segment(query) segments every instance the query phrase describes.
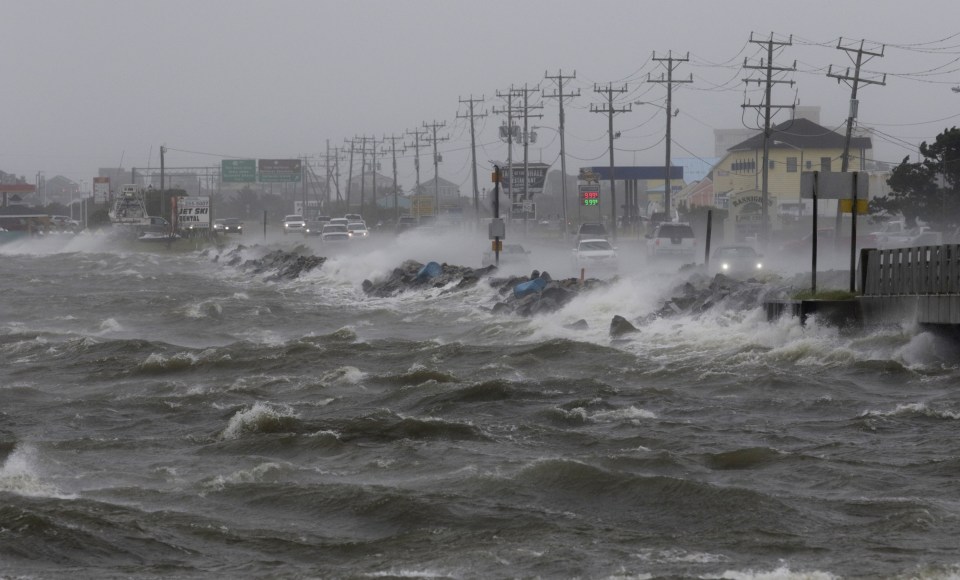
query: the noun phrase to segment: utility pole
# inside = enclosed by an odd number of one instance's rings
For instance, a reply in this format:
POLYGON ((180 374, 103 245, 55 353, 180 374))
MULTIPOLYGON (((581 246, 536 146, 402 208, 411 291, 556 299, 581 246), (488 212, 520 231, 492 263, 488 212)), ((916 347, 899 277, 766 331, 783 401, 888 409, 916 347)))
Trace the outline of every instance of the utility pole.
POLYGON ((331 191, 331 177, 330 154, 330 147, 329 138, 326 141, 326 148, 324 157, 325 173, 325 182, 326 202, 324 210, 329 214, 329 206, 332 202, 331 191))
POLYGON ((161 144, 160 151, 160 174, 161 178, 160 187, 160 212, 161 218, 164 214, 164 197, 165 180, 164 182, 165 174, 165 159, 166 147, 161 144))
POLYGON ((355 138, 348 141, 345 138, 345 143, 348 142, 350 146, 350 150, 348 170, 348 179, 346 197, 346 205, 347 209, 346 211, 348 214, 350 210, 353 169, 353 160, 355 149, 355 138))
MULTIPOLYGON (((506 139, 508 145, 507 168, 507 172, 509 187, 509 194, 511 202, 515 201, 514 195, 516 190, 514 181, 512 155, 512 146, 515 133, 513 122, 513 99, 519 95, 516 89, 511 86, 506 93, 496 92, 498 98, 505 98, 507 102, 506 109, 493 109, 494 114, 507 114, 507 123, 506 127, 501 127, 501 139, 506 139)), ((512 214, 512 205, 510 214, 512 214)))
POLYGON ((764 109, 763 150, 763 157, 761 199, 761 236, 763 245, 769 243, 769 224, 768 220, 769 206, 768 181, 769 177, 769 148, 771 133, 771 127, 772 109, 795 108, 795 104, 789 105, 771 105, 772 85, 786 83, 793 87, 794 81, 773 78, 774 73, 787 72, 792 72, 796 70, 796 61, 792 67, 773 67, 773 49, 785 46, 792 46, 792 35, 785 41, 774 41, 772 32, 769 40, 754 40, 752 32, 749 43, 766 44, 767 48, 767 55, 766 62, 762 58, 759 65, 748 65, 745 57, 743 69, 765 70, 765 79, 743 79, 745 83, 755 82, 759 85, 765 82, 765 96, 763 104, 759 105, 745 104, 742 108, 764 109))
POLYGON ((665 167, 664 209, 670 216, 671 210, 671 196, 672 192, 671 185, 671 121, 674 114, 672 108, 672 88, 675 83, 693 83, 692 72, 689 80, 673 80, 673 72, 680 63, 689 61, 689 53, 684 58, 672 57, 672 51, 668 51, 668 57, 656 57, 655 51, 652 60, 665 64, 667 72, 665 79, 662 73, 660 79, 651 79, 648 73, 648 82, 665 83, 667 90, 666 117, 666 144, 665 167))
POLYGON ((396 223, 399 223, 400 212, 398 202, 397 164, 396 159, 397 146, 396 142, 398 139, 402 140, 403 136, 397 136, 391 135, 390 137, 384 136, 383 143, 390 141, 391 145, 390 149, 392 156, 393 182, 393 200, 395 207, 395 217, 396 223))
MULTIPOLYGON (((373 203, 374 219, 379 220, 379 208, 377 205, 377 187, 376 182, 378 166, 377 165, 377 147, 378 141, 374 136, 370 138, 371 143, 372 161, 371 160, 372 177, 373 203)), ((381 144, 384 142, 380 141, 378 142, 381 144)))
POLYGON ((367 138, 363 136, 359 138, 361 141, 361 176, 360 184, 361 188, 359 213, 362 214, 365 202, 365 185, 366 161, 366 144, 367 138))
MULTIPOLYGON (((407 131, 408 136, 412 134, 415 138, 414 144, 412 146, 415 150, 415 156, 414 161, 416 177, 416 189, 415 191, 417 196, 421 195, 420 159, 420 155, 419 151, 420 147, 420 136, 427 136, 427 131, 417 128, 412 131, 407 131)), ((417 216, 419 219, 419 201, 417 207, 417 216)), ((405 146, 409 147, 412 145, 407 145, 405 146)))
POLYGON ((567 209, 567 178, 565 162, 565 132, 564 97, 570 98, 580 96, 580 92, 578 88, 576 93, 570 93, 564 94, 564 80, 571 80, 576 78, 576 70, 572 75, 564 76, 561 69, 556 76, 550 76, 545 71, 545 79, 553 80, 557 85, 557 92, 550 94, 544 94, 543 96, 549 98, 558 98, 559 110, 559 124, 561 171, 562 211, 563 227, 562 225, 563 237, 565 240, 568 232, 567 209))
MULTIPOLYGON (((864 50, 864 40, 860 41, 859 48, 845 47, 841 45, 842 37, 838 40, 837 49, 847 52, 847 56, 854 60, 855 65, 853 77, 848 66, 844 74, 832 73, 832 64, 828 68, 827 77, 836 78, 838 83, 846 81, 851 88, 851 93, 844 145, 841 163, 841 172, 847 172, 849 168, 849 152, 852 136, 852 130, 857 116, 859 102, 857 98, 859 83, 885 85, 886 73, 881 80, 862 79, 860 75, 864 55, 868 56, 868 61, 874 57, 883 57, 884 48, 883 44, 879 53, 864 50), (849 56, 851 52, 856 52, 856 59, 849 56)), ((835 232, 839 233, 842 223, 842 214, 838 203, 835 226, 835 232)), ((840 244, 840 236, 836 235, 835 241, 838 248, 840 244)), ((863 156, 861 151, 860 160, 862 170, 863 156)), ((852 210, 855 217, 856 210, 855 206, 852 210)))
POLYGON ((832 78, 836 78, 838 82, 847 81, 851 87, 851 95, 847 122, 841 172, 849 171, 849 150, 851 141, 853 125, 857 116, 859 103, 857 99, 858 87, 860 83, 869 84, 885 85, 886 73, 881 80, 864 79, 860 77, 863 56, 874 57, 883 57, 884 48, 883 44, 879 53, 863 50, 864 41, 862 39, 858 49, 841 46, 842 38, 838 42, 837 49, 845 51, 849 53, 856 52, 854 75, 850 77, 850 70, 848 66, 845 74, 832 73, 832 65, 829 66, 827 76, 832 78))
POLYGON ((528 166, 529 164, 528 153, 530 138, 528 119, 531 117, 541 118, 542 114, 530 114, 530 110, 535 110, 544 108, 540 104, 534 105, 529 105, 529 94, 540 91, 539 86, 532 88, 528 88, 525 82, 524 88, 516 91, 523 94, 523 134, 522 132, 524 151, 523 192, 523 212, 524 234, 526 236, 527 220, 527 205, 529 201, 529 181, 528 166))
POLYGON ((433 153, 435 173, 435 198, 434 219, 438 219, 440 206, 439 201, 439 182, 438 165, 440 158, 437 149, 437 145, 438 141, 445 141, 449 137, 437 138, 437 129, 445 126, 445 122, 438 123, 435 121, 432 123, 423 123, 424 128, 431 129, 432 133, 433 153))
POLYGON ((633 111, 629 103, 626 108, 618 108, 614 106, 614 93, 625 93, 627 90, 627 84, 617 90, 613 87, 612 83, 608 83, 607 87, 603 88, 598 85, 594 85, 594 91, 601 94, 605 92, 607 95, 607 104, 603 109, 591 103, 590 112, 608 114, 609 149, 611 204, 612 236, 615 241, 617 237, 617 212, 615 186, 614 144, 613 117, 616 113, 623 113, 633 111))
POLYGON ((472 179, 474 202, 474 207, 476 219, 478 226, 480 221, 479 202, 479 194, 477 172, 476 150, 475 137, 475 118, 481 118, 486 117, 486 112, 479 114, 475 114, 474 109, 475 104, 484 102, 483 95, 478 99, 474 99, 471 94, 469 99, 459 98, 459 103, 467 103, 469 107, 469 111, 468 115, 463 115, 457 114, 457 118, 465 118, 469 117, 470 121, 471 145, 472 173, 472 179))
POLYGON ((307 179, 308 159, 305 155, 301 159, 301 181, 303 201, 303 217, 306 219, 314 217, 308 211, 307 179))

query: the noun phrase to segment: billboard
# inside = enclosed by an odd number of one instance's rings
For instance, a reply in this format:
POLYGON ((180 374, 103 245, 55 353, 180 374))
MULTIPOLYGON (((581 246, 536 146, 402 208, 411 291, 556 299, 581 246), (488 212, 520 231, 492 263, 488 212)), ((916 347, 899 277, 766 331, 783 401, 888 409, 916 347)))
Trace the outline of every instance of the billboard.
POLYGON ((293 182, 301 182, 301 159, 258 159, 259 182, 264 183, 293 182))
POLYGON ((251 183, 256 181, 256 161, 252 159, 232 159, 221 161, 221 183, 251 183))
POLYGON ((177 223, 180 228, 185 229, 205 229, 210 227, 210 203, 208 195, 199 197, 179 197, 177 204, 177 223))
POLYGON ((110 194, 110 177, 93 177, 93 202, 96 204, 101 204, 108 203, 110 194))
MULTIPOLYGON (((530 196, 542 193, 550 165, 537 162, 539 163, 528 163, 527 182, 526 192, 530 196)), ((502 187, 512 195, 522 195, 524 192, 524 167, 522 163, 514 163, 512 167, 512 175, 510 175, 511 171, 506 171, 502 177, 502 187), (511 187, 513 183, 516 183, 516 188, 511 187)))

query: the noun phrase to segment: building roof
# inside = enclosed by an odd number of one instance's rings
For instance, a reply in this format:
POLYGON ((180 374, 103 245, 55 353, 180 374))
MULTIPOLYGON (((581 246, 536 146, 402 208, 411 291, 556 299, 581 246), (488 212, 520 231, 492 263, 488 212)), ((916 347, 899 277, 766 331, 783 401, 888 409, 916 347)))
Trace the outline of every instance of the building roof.
POLYGON ((15 183, 0 183, 0 193, 10 193, 27 194, 34 193, 36 189, 35 185, 31 184, 15 183))
MULTIPOLYGON (((621 180, 660 180, 665 179, 665 167, 661 165, 659 166, 614 166, 614 179, 621 180)), ((599 179, 604 180, 610 179, 610 166, 594 166, 592 167, 580 167, 580 173, 581 179, 587 174, 591 173, 599 179)), ((684 167, 671 164, 670 179, 684 179, 684 167)))
MULTIPOLYGON (((779 124, 771 129, 771 139, 769 143, 769 148, 796 149, 843 149, 845 141, 844 135, 804 118, 796 118, 779 124)), ((763 148, 763 134, 760 133, 728 149, 728 151, 758 150, 763 148)), ((851 149, 872 149, 872 142, 870 138, 864 137, 852 137, 850 145, 851 149)))

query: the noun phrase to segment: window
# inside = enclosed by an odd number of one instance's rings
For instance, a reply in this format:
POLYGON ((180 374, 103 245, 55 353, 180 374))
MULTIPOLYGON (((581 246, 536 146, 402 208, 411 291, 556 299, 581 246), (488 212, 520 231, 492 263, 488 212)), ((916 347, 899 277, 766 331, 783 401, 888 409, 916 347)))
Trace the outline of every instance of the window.
POLYGON ((827 172, 831 172, 831 167, 832 157, 820 157, 820 171, 825 173, 827 172))
POLYGON ((812 170, 812 161, 808 159, 808 160, 805 161, 805 169, 809 171, 810 170, 812 170))
POLYGON ((798 172, 798 161, 797 157, 786 157, 786 172, 798 172))

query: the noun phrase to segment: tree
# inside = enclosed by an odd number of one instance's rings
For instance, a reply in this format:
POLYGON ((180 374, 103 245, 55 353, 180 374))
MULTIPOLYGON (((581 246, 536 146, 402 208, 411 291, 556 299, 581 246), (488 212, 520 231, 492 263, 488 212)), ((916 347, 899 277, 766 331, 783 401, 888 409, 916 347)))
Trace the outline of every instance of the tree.
POLYGON ((953 127, 938 135, 931 146, 924 142, 920 145, 920 152, 924 159, 917 163, 910 163, 908 156, 894 169, 888 183, 892 191, 890 195, 874 199, 871 203, 871 213, 877 212, 900 213, 911 226, 919 219, 942 231, 956 229, 960 223, 960 129, 953 127))

